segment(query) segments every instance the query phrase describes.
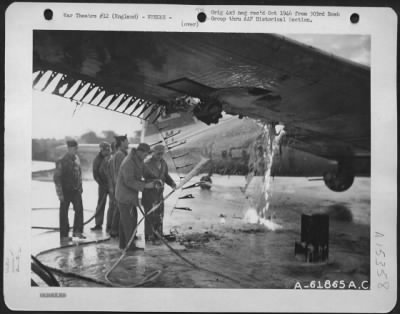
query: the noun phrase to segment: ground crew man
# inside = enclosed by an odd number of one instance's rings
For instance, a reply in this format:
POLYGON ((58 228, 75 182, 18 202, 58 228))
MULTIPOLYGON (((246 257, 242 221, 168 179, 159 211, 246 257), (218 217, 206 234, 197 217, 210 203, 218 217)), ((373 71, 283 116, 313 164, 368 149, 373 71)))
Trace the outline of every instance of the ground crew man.
POLYGON ((93 176, 95 180, 98 184, 98 200, 96 208, 95 226, 90 229, 93 231, 102 230, 102 223, 103 225, 105 207, 107 199, 108 192, 108 188, 107 175, 105 171, 107 162, 110 154, 111 150, 110 144, 106 142, 102 142, 99 146, 100 146, 100 151, 93 161, 93 176))
POLYGON ((168 172, 168 168, 167 164, 163 158, 165 151, 165 147, 162 145, 157 145, 153 148, 153 152, 152 156, 145 164, 143 175, 146 182, 158 180, 161 184, 152 189, 147 189, 143 191, 142 202, 143 207, 146 214, 157 204, 161 202, 161 205, 146 218, 145 223, 145 236, 146 240, 155 240, 155 236, 152 232, 151 224, 159 234, 163 235, 163 227, 164 207, 163 198, 164 182, 175 189, 176 185, 174 181, 170 176, 168 172))
POLYGON ((81 195, 83 191, 82 186, 82 177, 79 157, 77 156, 78 144, 75 140, 70 140, 66 142, 68 151, 63 157, 56 161, 56 169, 54 175, 54 183, 55 181, 57 195, 60 201, 59 223, 60 231, 60 237, 61 241, 66 241, 70 240, 69 236, 69 230, 70 228, 68 218, 68 211, 70 203, 72 203, 75 214, 74 215, 73 236, 83 239, 86 238, 83 234, 83 210, 82 197, 81 195))
MULTIPOLYGON (((137 148, 132 149, 130 153, 125 157, 121 165, 117 178, 115 194, 116 199, 120 213, 119 248, 125 249, 137 225, 137 206, 139 206, 139 199, 138 194, 146 189, 155 187, 155 183, 153 182, 146 183, 142 178, 143 176, 144 160, 150 152, 150 146, 144 143, 140 143, 137 148)), ((132 245, 127 249, 131 251, 137 248, 132 240, 132 245)))
MULTIPOLYGON (((126 135, 122 136, 115 136, 116 142, 116 147, 117 151, 110 161, 110 168, 112 177, 113 189, 114 190, 113 194, 114 200, 115 200, 115 190, 118 174, 123 160, 128 154, 129 143, 126 135)), ((119 235, 119 229, 120 215, 117 202, 115 201, 115 208, 114 213, 112 219, 110 234, 111 237, 115 237, 119 235)))
POLYGON ((115 211, 115 207, 114 186, 113 179, 112 164, 112 160, 116 152, 116 142, 112 142, 111 145, 111 154, 108 159, 106 163, 102 163, 104 168, 100 170, 100 171, 105 173, 107 178, 108 193, 109 201, 109 206, 107 214, 106 232, 110 234, 112 223, 113 218, 115 211))

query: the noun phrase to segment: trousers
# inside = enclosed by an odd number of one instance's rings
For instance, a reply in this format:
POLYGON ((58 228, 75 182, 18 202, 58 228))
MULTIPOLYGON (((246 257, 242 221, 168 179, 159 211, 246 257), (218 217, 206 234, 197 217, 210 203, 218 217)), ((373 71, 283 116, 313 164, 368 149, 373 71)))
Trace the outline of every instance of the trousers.
POLYGON ((120 214, 117 201, 114 198, 114 209, 111 226, 110 233, 112 235, 119 235, 120 214))
MULTIPOLYGON (((149 215, 146 217, 145 224, 145 234, 146 238, 153 237, 156 235, 153 232, 152 227, 161 235, 163 235, 163 225, 164 209, 164 205, 162 202, 161 205, 154 211, 149 215)), ((145 214, 146 214, 151 210, 153 206, 148 206, 144 207, 145 214)), ((154 205, 156 204, 158 203, 154 203, 154 205)))
POLYGON ((164 207, 164 203, 162 202, 163 194, 163 190, 150 189, 146 189, 142 195, 142 206, 143 204, 145 215, 157 204, 161 202, 160 206, 154 211, 146 217, 145 224, 145 236, 147 239, 155 236, 153 232, 152 227, 161 235, 163 234, 163 227, 164 207))
POLYGON ((114 196, 109 194, 109 205, 107 213, 107 218, 106 229, 107 231, 111 231, 112 230, 112 226, 116 210, 116 202, 114 196))
POLYGON ((103 187, 104 186, 99 185, 98 190, 98 200, 96 209, 97 213, 95 218, 95 222, 96 226, 102 226, 103 224, 104 218, 104 214, 106 203, 108 191, 107 188, 103 187))
POLYGON ((82 199, 80 191, 74 190, 69 191, 63 191, 64 200, 60 204, 59 218, 60 232, 60 237, 68 237, 69 230, 70 226, 69 227, 68 211, 71 202, 73 205, 74 212, 74 217, 73 232, 74 234, 83 232, 83 208, 82 199))
MULTIPOLYGON (((135 205, 118 202, 118 208, 120 213, 119 228, 119 245, 120 249, 125 249, 137 225, 137 209, 135 205)), ((135 244, 133 240, 132 243, 128 249, 135 249, 135 244)))

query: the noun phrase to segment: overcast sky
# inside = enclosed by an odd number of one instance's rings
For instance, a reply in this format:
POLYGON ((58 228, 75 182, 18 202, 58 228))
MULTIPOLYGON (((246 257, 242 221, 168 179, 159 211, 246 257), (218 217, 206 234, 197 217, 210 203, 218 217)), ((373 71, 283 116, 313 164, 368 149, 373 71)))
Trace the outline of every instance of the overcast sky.
POLYGON ((77 108, 75 103, 61 97, 46 93, 37 91, 33 91, 33 113, 32 138, 59 138, 64 139, 66 136, 71 137, 78 137, 84 133, 89 131, 93 131, 100 135, 102 131, 108 130, 112 130, 116 133, 122 135, 134 136, 134 130, 141 130, 141 124, 139 119, 86 104, 77 108))
MULTIPOLYGON (((103 130, 112 130, 118 134, 128 134, 128 136, 133 136, 134 131, 141 129, 141 124, 139 119, 99 108, 89 105, 84 105, 76 109, 76 105, 67 99, 42 92, 33 91, 33 123, 32 138, 53 138, 78 137, 88 131, 95 131, 99 136, 103 130)), ((370 64, 370 36, 346 35, 283 35, 298 41, 353 61, 366 65, 370 64)))
POLYGON ((333 54, 350 60, 359 63, 370 66, 370 36, 361 35, 325 35, 305 34, 307 35, 299 34, 292 34, 290 35, 283 35, 285 36, 311 46, 315 47, 333 54))

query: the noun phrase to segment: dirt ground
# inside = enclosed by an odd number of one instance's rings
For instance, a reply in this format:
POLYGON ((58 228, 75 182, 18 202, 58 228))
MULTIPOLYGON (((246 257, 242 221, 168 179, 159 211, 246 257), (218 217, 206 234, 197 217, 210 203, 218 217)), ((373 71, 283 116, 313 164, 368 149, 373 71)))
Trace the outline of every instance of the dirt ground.
MULTIPOLYGON (((239 188, 245 184, 244 178, 239 176, 214 176, 212 190, 206 191, 196 188, 185 190, 167 200, 164 221, 164 234, 174 234, 177 240, 169 243, 181 256, 192 263, 185 262, 162 243, 146 244, 146 248, 126 257, 111 274, 110 278, 116 285, 133 286, 155 271, 161 271, 158 277, 147 283, 145 287, 194 288, 250 288, 293 289, 299 282, 303 287, 312 281, 342 280, 347 283, 353 281, 357 286, 370 279, 370 178, 356 178, 354 184, 348 191, 341 193, 332 192, 324 186, 323 181, 309 181, 305 178, 276 177, 273 181, 269 220, 263 225, 252 223, 251 205, 239 188), (301 214, 329 213, 329 258, 327 262, 307 263, 303 255, 294 255, 295 241, 300 241, 301 214), (191 211, 176 209, 172 210, 173 206, 188 207, 191 211), (192 193, 193 199, 177 199, 192 193)), ((39 255, 39 259, 46 265, 92 278, 105 283, 104 275, 121 254, 116 238, 102 242, 89 244, 72 243, 72 247, 58 249, 39 255)), ((58 212, 53 183, 33 181, 33 208, 50 208, 32 211, 32 225, 48 225, 57 226, 58 212)), ((46 249, 59 247, 58 233, 33 229, 32 234, 32 250, 35 255, 46 249)), ((85 219, 92 214, 96 199, 96 187, 93 181, 85 181, 84 188, 85 219)), ((57 274, 62 285, 79 287, 104 285, 57 274)), ((90 232, 91 223, 84 228, 88 238, 86 242, 107 238, 105 232, 90 232)))

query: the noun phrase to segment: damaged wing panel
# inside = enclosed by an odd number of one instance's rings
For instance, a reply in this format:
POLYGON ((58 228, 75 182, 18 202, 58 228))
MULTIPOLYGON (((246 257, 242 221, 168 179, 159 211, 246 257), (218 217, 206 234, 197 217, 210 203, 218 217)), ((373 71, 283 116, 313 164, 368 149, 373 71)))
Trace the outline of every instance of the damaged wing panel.
POLYGON ((92 82, 77 79, 69 75, 49 70, 39 70, 33 74, 33 89, 38 91, 47 92, 79 103, 88 104, 142 119, 147 120, 151 117, 158 116, 158 112, 163 110, 162 105, 156 104, 151 102, 125 93, 113 92, 92 82))

